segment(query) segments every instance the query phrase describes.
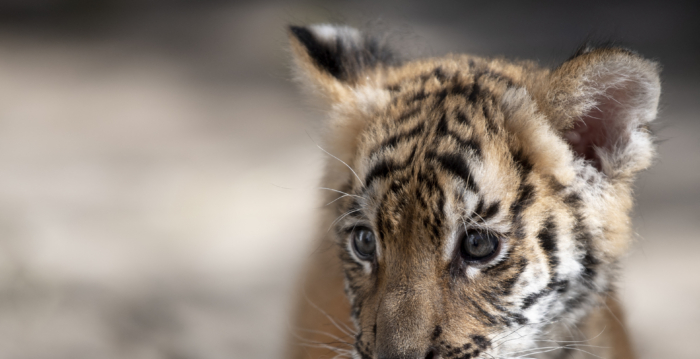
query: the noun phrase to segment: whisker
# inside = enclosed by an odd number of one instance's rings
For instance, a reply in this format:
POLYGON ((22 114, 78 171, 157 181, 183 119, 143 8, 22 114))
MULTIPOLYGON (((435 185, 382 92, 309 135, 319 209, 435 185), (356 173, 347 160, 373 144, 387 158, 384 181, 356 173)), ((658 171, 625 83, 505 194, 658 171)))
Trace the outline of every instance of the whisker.
POLYGON ((349 211, 343 214, 338 218, 332 222, 328 229, 328 231, 330 231, 334 225, 340 221, 347 216, 353 213, 361 211, 363 209, 354 209, 356 210, 349 211))
POLYGON ((321 147, 320 145, 316 144, 317 147, 325 153, 345 165, 354 175, 358 180, 361 185, 362 189, 363 188, 365 187, 364 183, 360 177, 357 174, 352 167, 351 167, 345 162, 332 154, 321 147))
POLYGON ((366 198, 362 196, 350 194, 336 189, 324 187, 318 187, 318 189, 328 190, 331 191, 339 193, 344 195, 358 198, 367 200, 366 199, 366 198))
POLYGON ((316 348, 323 349, 327 349, 339 354, 348 354, 352 351, 348 349, 343 349, 334 347, 330 345, 320 344, 299 343, 298 345, 303 347, 316 348))
MULTIPOLYGON (((324 335, 333 339, 337 341, 338 344, 343 344, 351 346, 354 345, 351 343, 346 341, 341 337, 336 336, 330 333, 316 330, 297 328, 296 330, 310 333, 324 335)), ((330 342, 328 343, 324 343, 327 344, 331 344, 330 342)), ((345 336, 348 337, 352 337, 350 336, 345 336)), ((304 338, 299 338, 302 339, 304 338)))
POLYGON ((345 195, 340 196, 337 198, 333 200, 326 204, 324 205, 327 206, 343 198, 351 196, 352 195, 347 194, 343 194, 345 195))
POLYGON ((304 293, 305 300, 315 309, 321 313, 339 330, 344 334, 350 337, 354 337, 355 331, 345 324, 341 322, 342 328, 339 323, 330 315, 314 303, 310 299, 306 293, 304 293))

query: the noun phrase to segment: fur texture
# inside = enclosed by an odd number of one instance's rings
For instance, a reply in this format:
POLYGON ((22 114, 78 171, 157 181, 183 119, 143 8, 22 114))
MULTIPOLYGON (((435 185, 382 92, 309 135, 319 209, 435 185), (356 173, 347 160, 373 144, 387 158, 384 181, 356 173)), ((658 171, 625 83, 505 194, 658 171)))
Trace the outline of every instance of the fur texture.
POLYGON ((289 352, 293 358, 344 356, 363 359, 436 358, 586 357, 590 353, 609 358, 633 357, 621 321, 621 312, 614 299, 617 264, 629 245, 633 178, 650 165, 655 151, 648 125, 656 116, 660 90, 658 65, 632 52, 617 48, 584 49, 553 71, 530 63, 457 55, 400 63, 388 49, 353 28, 325 25, 290 28, 290 39, 300 79, 329 101, 332 110, 323 148, 330 154, 322 186, 339 192, 329 191, 319 237, 323 248, 309 265, 295 328, 299 330, 289 352), (498 237, 498 248, 490 259, 471 263, 459 252, 466 234, 476 231, 498 237), (359 227, 372 232, 377 241, 372 259, 363 258, 352 245, 359 227))

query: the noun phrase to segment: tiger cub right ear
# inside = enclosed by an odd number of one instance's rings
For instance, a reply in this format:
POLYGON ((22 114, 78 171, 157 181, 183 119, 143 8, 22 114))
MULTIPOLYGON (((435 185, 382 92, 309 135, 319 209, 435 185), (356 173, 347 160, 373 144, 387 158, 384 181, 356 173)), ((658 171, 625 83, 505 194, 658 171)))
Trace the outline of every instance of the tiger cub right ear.
POLYGON ((342 101, 345 96, 349 96, 353 88, 378 79, 376 70, 399 63, 392 53, 376 39, 363 34, 356 29, 350 27, 325 24, 305 26, 290 26, 289 30, 291 46, 298 72, 303 82, 318 90, 334 102, 342 101))
POLYGON ((584 159, 611 178, 630 178, 639 171, 649 167, 654 153, 654 145, 647 125, 656 118, 661 88, 658 64, 622 48, 599 48, 580 51, 550 74, 546 97, 555 128, 559 129, 575 155, 584 159))

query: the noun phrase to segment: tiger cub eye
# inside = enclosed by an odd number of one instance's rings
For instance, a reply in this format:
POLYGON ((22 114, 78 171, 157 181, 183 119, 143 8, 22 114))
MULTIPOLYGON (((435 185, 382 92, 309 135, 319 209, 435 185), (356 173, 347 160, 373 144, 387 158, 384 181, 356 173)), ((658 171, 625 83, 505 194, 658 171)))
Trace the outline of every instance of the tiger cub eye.
POLYGON ((372 259, 376 250, 376 240, 373 232, 366 228, 359 228, 354 231, 353 243, 353 247, 355 252, 361 259, 367 260, 372 259))
POLYGON ((499 239, 495 234, 484 231, 467 231, 462 238, 461 247, 461 253, 464 259, 468 261, 483 261, 491 258, 497 251, 499 247, 499 239))

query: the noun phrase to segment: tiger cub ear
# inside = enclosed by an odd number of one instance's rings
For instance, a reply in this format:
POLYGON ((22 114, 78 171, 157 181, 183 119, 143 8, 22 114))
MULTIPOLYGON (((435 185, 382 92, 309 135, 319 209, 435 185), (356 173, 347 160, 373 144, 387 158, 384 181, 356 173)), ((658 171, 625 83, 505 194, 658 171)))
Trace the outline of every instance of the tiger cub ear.
POLYGON ((298 73, 303 82, 330 98, 332 102, 342 101, 346 96, 350 96, 353 88, 371 81, 380 81, 376 70, 399 63, 393 53, 376 39, 363 34, 356 29, 350 27, 325 24, 318 24, 304 27, 298 26, 289 26, 289 31, 291 46, 298 73))
POLYGON ((593 166, 612 178, 628 178, 649 166, 654 154, 654 147, 648 124, 656 118, 660 94, 659 65, 627 50, 618 48, 607 48, 591 49, 585 48, 549 74, 545 97, 553 124, 569 144, 575 155, 585 158, 593 166))

